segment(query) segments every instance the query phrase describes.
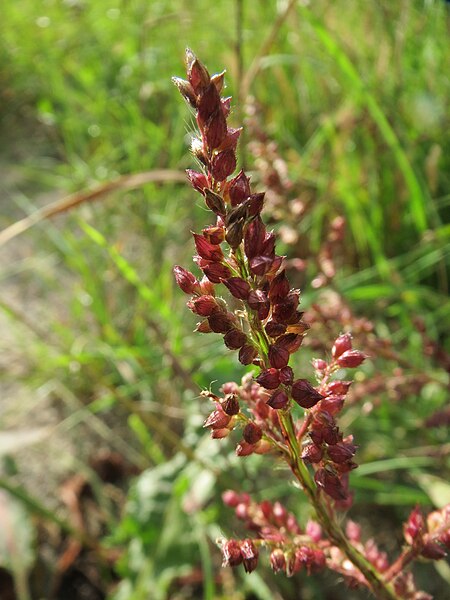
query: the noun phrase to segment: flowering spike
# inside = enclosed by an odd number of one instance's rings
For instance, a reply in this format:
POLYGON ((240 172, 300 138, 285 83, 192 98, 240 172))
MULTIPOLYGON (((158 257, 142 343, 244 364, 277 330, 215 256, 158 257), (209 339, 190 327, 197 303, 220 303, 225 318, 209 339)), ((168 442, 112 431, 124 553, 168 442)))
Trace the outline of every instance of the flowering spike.
MULTIPOLYGON (((198 332, 222 334, 226 347, 238 351, 238 360, 244 365, 254 364, 261 371, 245 374, 240 385, 231 381, 221 387, 222 399, 210 392, 204 394, 214 401, 215 407, 204 423, 214 439, 226 439, 237 425, 243 426, 243 438, 236 448, 237 455, 242 457, 276 450, 289 466, 309 499, 319 522, 308 523, 305 530, 281 504, 266 501, 256 504, 245 494, 225 493, 224 502, 235 508, 236 516, 259 538, 222 541, 223 564, 233 566, 243 563, 247 572, 254 571, 258 561, 258 547, 269 547, 271 567, 290 576, 304 568, 309 574, 327 565, 338 572, 352 585, 366 585, 376 597, 385 600, 428 600, 427 595, 416 591, 412 578, 397 567, 417 556, 438 560, 450 546, 450 508, 432 513, 426 522, 416 509, 405 527, 405 538, 410 545, 391 566, 372 540, 362 543, 360 532, 347 526, 348 543, 334 511, 349 508, 353 499, 349 489, 349 472, 357 466, 353 460, 356 450, 352 436, 343 436, 335 420, 342 407, 350 385, 349 381, 331 381, 339 367, 352 368, 360 365, 367 355, 353 348, 351 335, 345 332, 334 341, 330 362, 314 358, 313 365, 318 383, 317 389, 305 379, 295 379, 293 369, 288 366, 290 355, 299 350, 308 327, 299 308, 300 292, 291 287, 283 265, 284 257, 276 253, 276 235, 267 229, 261 218, 265 193, 252 193, 249 177, 242 170, 233 177, 236 166, 236 150, 241 129, 230 128, 227 122, 232 99, 221 97, 224 81, 223 73, 211 76, 191 50, 186 51, 187 81, 175 77, 174 84, 194 109, 198 131, 192 140, 192 151, 204 172, 188 171, 189 182, 204 198, 207 207, 214 215, 214 222, 194 237, 197 254, 193 260, 203 272, 202 280, 178 266, 173 269, 177 283, 191 298, 187 304, 192 311, 204 318, 197 326, 198 332), (218 287, 222 282, 233 297, 229 307, 218 287), (298 420, 293 402, 310 411, 298 420)), ((333 277, 335 269, 330 248, 317 258, 325 278, 333 277)), ((342 237, 342 220, 332 224, 332 241, 342 237)), ((281 168, 269 165, 268 180, 274 175, 282 185, 281 168)), ((324 320, 328 315, 317 307, 324 320)))

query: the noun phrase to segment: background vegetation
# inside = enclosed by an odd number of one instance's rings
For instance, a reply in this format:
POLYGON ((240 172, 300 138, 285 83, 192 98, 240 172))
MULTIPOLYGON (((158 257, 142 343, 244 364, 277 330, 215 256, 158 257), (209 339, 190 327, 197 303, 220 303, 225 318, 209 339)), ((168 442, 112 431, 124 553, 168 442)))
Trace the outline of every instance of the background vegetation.
MULTIPOLYGON (((1 228, 71 193, 79 206, 38 222, 33 229, 3 244, 1 266, 0 407, 0 588, 12 598, 110 599, 253 598, 360 598, 336 585, 335 578, 297 576, 287 581, 263 569, 249 576, 220 569, 220 554, 213 542, 219 535, 239 533, 239 526, 221 505, 220 492, 231 486, 271 500, 281 498, 303 519, 309 514, 299 494, 289 486, 289 476, 266 457, 235 458, 232 443, 211 442, 200 426, 208 411, 198 391, 243 376, 244 370, 215 338, 191 334, 196 324, 170 274, 173 263, 189 266, 192 249, 190 231, 206 223, 204 211, 183 181, 183 171, 194 163, 188 152, 190 116, 169 79, 183 73, 184 46, 190 45, 213 72, 227 68, 227 84, 234 101, 235 124, 249 120, 240 153, 257 186, 264 184, 264 159, 249 142, 257 130, 266 147, 275 141, 288 181, 285 200, 267 206, 266 217, 280 233, 283 253, 306 261, 292 276, 303 289, 303 307, 324 306, 330 316, 317 320, 303 354, 304 376, 312 375, 307 360, 329 346, 340 331, 353 327, 374 358, 359 374, 353 403, 347 410, 342 428, 354 432, 362 465, 351 478, 356 495, 352 513, 388 552, 401 545, 401 522, 415 503, 429 508, 449 503, 448 382, 449 173, 450 166, 448 9, 440 0, 273 2, 144 1, 18 0, 3 3, 0 28, 1 228), (319 256, 331 221, 338 215, 346 218, 348 232, 334 259, 338 273, 320 286, 310 285, 320 274, 319 256), (95 189, 99 193, 93 202, 85 191, 95 189), (137 181, 117 178, 141 173, 137 181)), ((442 560, 437 567, 425 565, 417 572, 427 590, 444 600, 450 569, 442 560)))

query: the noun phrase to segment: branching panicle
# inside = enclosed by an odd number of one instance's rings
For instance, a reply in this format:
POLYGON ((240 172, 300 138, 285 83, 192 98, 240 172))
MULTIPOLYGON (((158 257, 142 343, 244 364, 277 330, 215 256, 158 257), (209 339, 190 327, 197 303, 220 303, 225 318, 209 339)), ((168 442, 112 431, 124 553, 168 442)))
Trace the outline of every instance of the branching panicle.
POLYGON ((239 456, 273 453, 286 461, 315 511, 316 520, 309 522, 303 530, 294 517, 279 502, 255 504, 247 495, 229 491, 224 496, 225 503, 235 508, 236 514, 257 537, 252 539, 222 541, 223 565, 243 565, 247 573, 256 569, 260 546, 269 549, 272 569, 291 575, 304 568, 309 572, 328 567, 343 575, 349 584, 367 586, 377 598, 393 600, 403 598, 418 600, 427 596, 415 590, 412 578, 403 571, 406 565, 418 556, 439 560, 449 546, 449 510, 431 514, 426 524, 418 511, 412 514, 405 528, 407 547, 392 565, 372 540, 362 543, 359 526, 349 521, 344 531, 336 517, 336 511, 349 508, 353 499, 348 486, 348 473, 358 466, 354 459, 357 448, 352 437, 340 431, 336 419, 344 405, 351 382, 337 377, 341 370, 359 367, 367 357, 353 346, 351 334, 345 332, 334 341, 329 362, 318 357, 313 362, 317 383, 297 377, 289 364, 291 355, 299 350, 308 327, 299 308, 301 291, 291 288, 284 266, 283 257, 277 254, 275 234, 267 229, 261 217, 265 194, 251 190, 250 179, 242 170, 236 175, 236 149, 241 130, 228 126, 231 98, 221 96, 224 85, 224 72, 213 76, 191 51, 186 51, 187 80, 173 78, 174 83, 195 112, 199 136, 192 142, 192 152, 202 166, 200 173, 189 169, 187 175, 192 187, 203 196, 206 206, 214 215, 214 222, 199 234, 193 234, 196 253, 194 261, 203 273, 202 280, 178 265, 174 269, 175 278, 182 291, 191 296, 187 306, 201 319, 197 326, 198 333, 220 333, 227 348, 238 352, 238 360, 244 365, 255 365, 256 372, 243 378, 241 384, 225 383, 219 396, 205 392, 215 406, 204 423, 215 439, 227 438, 234 429, 242 432, 235 450, 239 456), (304 417, 297 422, 291 413, 294 403, 304 409, 304 417), (221 296, 221 291, 227 291, 229 302, 221 296))

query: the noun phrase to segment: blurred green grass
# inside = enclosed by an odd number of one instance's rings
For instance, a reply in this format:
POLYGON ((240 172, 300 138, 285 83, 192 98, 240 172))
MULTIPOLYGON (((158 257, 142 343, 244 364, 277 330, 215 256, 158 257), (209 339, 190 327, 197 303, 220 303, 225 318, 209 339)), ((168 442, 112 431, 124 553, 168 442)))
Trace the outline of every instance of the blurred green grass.
MULTIPOLYGON (((213 72, 226 68, 230 95, 241 98, 245 75, 255 67, 249 91, 261 106, 261 119, 287 163, 292 181, 305 181, 314 191, 314 207, 297 226, 316 251, 323 240, 324 223, 337 214, 345 215, 348 225, 344 264, 334 283, 357 311, 373 319, 379 333, 394 340, 411 369, 427 370, 436 380, 423 397, 407 396, 401 406, 383 396, 374 417, 358 420, 358 409, 350 408, 347 418, 357 433, 362 455, 369 461, 392 457, 411 446, 436 446, 446 441, 443 430, 417 430, 422 420, 445 403, 445 373, 430 359, 425 361, 413 318, 420 315, 432 340, 448 348, 448 323, 450 130, 448 107, 450 62, 448 35, 449 17, 444 2, 336 1, 299 2, 283 21, 270 45, 264 45, 287 2, 210 3, 205 1, 45 1, 19 0, 3 5, 0 42, 1 132, 6 142, 0 150, 0 169, 16 173, 12 182, 4 182, 0 227, 5 227, 21 212, 30 213, 53 190, 63 195, 106 182, 122 174, 193 166, 187 149, 192 122, 169 78, 183 73, 183 49, 189 44, 213 72), (241 5, 242 23, 235 20, 241 5)), ((189 265, 192 250, 189 232, 206 224, 206 214, 188 187, 174 182, 121 192, 26 234, 34 256, 49 258, 56 270, 19 259, 1 268, 1 279, 23 285, 36 280, 41 302, 60 304, 43 330, 19 307, 2 297, 2 308, 17 332, 16 342, 28 366, 22 378, 31 388, 54 382, 74 395, 71 407, 74 430, 79 419, 94 429, 95 415, 107 421, 101 435, 109 445, 117 444, 117 420, 130 448, 118 447, 135 464, 170 470, 174 454, 195 453, 201 443, 198 390, 242 376, 242 371, 217 340, 191 335, 194 323, 170 274, 173 263, 189 265), (155 418, 169 423, 159 431, 155 418)), ((183 572, 193 547, 178 552, 161 577, 148 554, 158 538, 146 540, 145 526, 158 533, 158 517, 110 528, 112 537, 129 542, 138 567, 122 566, 126 581, 144 594, 149 580, 159 581, 163 598, 174 576, 173 561, 183 572)), ((401 471, 380 469, 378 477, 354 477, 360 503, 390 504, 402 517, 411 503, 426 501, 426 493, 401 471)), ((188 543, 200 548, 206 580, 204 598, 216 597, 204 544, 216 535, 215 522, 226 519, 218 503, 218 489, 206 489, 204 503, 210 503, 204 522, 187 525, 183 516, 174 531, 193 526, 198 535, 188 543)), ((221 447, 212 455, 219 470, 235 469, 234 483, 242 479, 253 493, 252 476, 270 490, 271 479, 235 462, 221 447)), ((170 481, 186 478, 192 483, 199 475, 187 461, 180 466, 176 457, 170 481)), ((253 593, 262 598, 274 589, 271 578, 255 583, 253 593)), ((162 487, 179 509, 185 490, 182 484, 171 492, 162 487)), ((305 289, 305 306, 318 298, 314 290, 305 289)), ((240 125, 245 107, 237 105, 233 117, 240 125)), ((387 361, 373 366, 391 371, 396 365, 387 361)), ((283 496, 287 490, 282 473, 277 480, 283 496)), ((448 467, 445 456, 435 464, 437 471, 448 467)), ((416 471, 427 470, 430 464, 417 460, 416 471)), ((176 534, 172 533, 167 547, 177 547, 176 534)), ((242 154, 252 169, 250 155, 243 146, 242 154)), ((6 369, 1 378, 16 377, 6 369)))

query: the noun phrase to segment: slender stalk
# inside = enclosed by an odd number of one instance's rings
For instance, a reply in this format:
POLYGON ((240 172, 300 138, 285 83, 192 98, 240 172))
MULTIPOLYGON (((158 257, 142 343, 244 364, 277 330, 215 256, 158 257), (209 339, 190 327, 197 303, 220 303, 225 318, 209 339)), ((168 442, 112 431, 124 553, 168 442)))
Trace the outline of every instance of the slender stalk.
POLYGON ((405 570, 407 566, 417 558, 418 552, 415 547, 411 547, 403 550, 403 551, 400 555, 384 575, 386 581, 394 581, 398 574, 405 570))

